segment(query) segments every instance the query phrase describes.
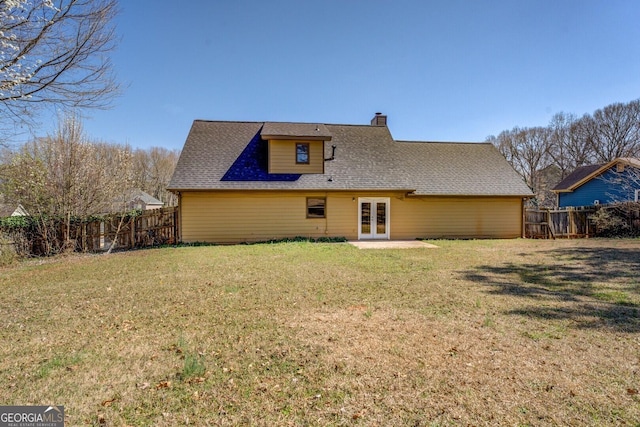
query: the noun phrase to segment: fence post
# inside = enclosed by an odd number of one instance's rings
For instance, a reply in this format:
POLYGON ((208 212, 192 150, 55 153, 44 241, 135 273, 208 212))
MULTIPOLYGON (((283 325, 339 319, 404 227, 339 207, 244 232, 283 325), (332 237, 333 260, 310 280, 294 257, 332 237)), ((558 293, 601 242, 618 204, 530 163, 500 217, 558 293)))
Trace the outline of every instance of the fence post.
POLYGON ((589 222, 589 215, 587 212, 585 215, 584 221, 585 219, 585 237, 589 238, 590 237, 589 222))
POLYGON ((133 249, 135 246, 135 226, 136 220, 135 222, 135 217, 131 216, 129 219, 130 225, 130 236, 129 249, 133 249))
POLYGON ((576 234, 575 219, 574 215, 575 211, 575 210, 572 206, 569 210, 568 214, 569 224, 569 235, 568 237, 570 238, 576 234))

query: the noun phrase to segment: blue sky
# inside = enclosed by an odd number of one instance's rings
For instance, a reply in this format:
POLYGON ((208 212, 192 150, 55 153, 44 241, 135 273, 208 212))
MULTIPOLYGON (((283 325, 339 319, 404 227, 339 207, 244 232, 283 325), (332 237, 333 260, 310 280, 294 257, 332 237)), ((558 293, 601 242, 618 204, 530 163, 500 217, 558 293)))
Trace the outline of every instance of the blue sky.
POLYGON ((553 114, 562 111, 581 115, 615 102, 627 102, 640 97, 640 2, 636 0, 580 0, 494 1, 482 0, 402 1, 357 0, 187 1, 137 0, 122 2, 116 28, 121 40, 112 60, 125 92, 108 111, 90 111, 84 125, 90 137, 144 148, 154 146, 181 149, 193 119, 253 121, 294 121, 351 124, 367 124, 377 110, 388 115, 388 126, 396 140, 482 141, 489 135, 517 126, 546 126, 553 114))

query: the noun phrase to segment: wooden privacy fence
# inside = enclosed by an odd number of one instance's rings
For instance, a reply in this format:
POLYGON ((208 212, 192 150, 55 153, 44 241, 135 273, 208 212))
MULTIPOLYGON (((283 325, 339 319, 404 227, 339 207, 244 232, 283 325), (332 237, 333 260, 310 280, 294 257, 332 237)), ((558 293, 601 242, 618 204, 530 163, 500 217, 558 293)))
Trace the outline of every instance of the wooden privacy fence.
POLYGON ((586 207, 558 209, 525 209, 525 238, 572 238, 593 237, 601 235, 605 232, 602 226, 598 227, 598 222, 593 220, 593 216, 604 211, 620 219, 621 223, 628 234, 637 235, 640 231, 640 205, 632 203, 625 204, 590 206, 586 207))
POLYGON ((114 215, 104 219, 92 221, 81 225, 81 230, 76 229, 75 238, 77 250, 86 251, 95 251, 108 250, 115 239, 115 249, 129 249, 176 243, 177 237, 178 211, 176 207, 166 207, 168 208, 155 209, 143 211, 140 216, 114 215))
POLYGON ((35 256, 50 255, 69 250, 85 252, 95 252, 108 250, 113 242, 116 250, 129 249, 176 243, 178 234, 178 207, 168 207, 159 209, 148 210, 137 213, 114 214, 88 220, 75 220, 32 218, 22 227, 0 227, 3 236, 8 236, 18 253, 25 256, 35 256))

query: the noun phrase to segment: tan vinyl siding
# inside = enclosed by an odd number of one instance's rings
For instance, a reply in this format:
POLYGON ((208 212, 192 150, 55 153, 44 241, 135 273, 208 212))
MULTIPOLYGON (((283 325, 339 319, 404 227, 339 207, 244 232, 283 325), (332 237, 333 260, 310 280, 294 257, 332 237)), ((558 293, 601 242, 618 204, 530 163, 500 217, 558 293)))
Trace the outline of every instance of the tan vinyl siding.
POLYGON ((355 240, 358 236, 358 197, 390 197, 390 239, 440 238, 514 238, 520 236, 522 227, 521 198, 405 197, 398 193, 380 192, 333 192, 231 191, 227 192, 181 192, 181 235, 184 242, 201 241, 223 243, 231 243, 301 236, 306 237, 344 237, 355 240), (326 197, 326 218, 306 218, 306 197, 326 197))
POLYGON ((269 173, 298 173, 302 174, 309 173, 315 173, 320 174, 324 172, 324 141, 288 140, 269 140, 269 173), (296 164, 296 143, 305 143, 309 144, 309 164, 296 164))
POLYGON ((391 200, 391 231, 393 239, 434 238, 513 238, 520 237, 522 233, 522 200, 518 197, 506 198, 476 197, 408 197, 403 201, 391 200))
POLYGON ((187 242, 205 241, 209 242, 228 243, 250 241, 261 241, 278 238, 302 236, 307 237, 340 236, 351 238, 357 237, 357 213, 355 203, 351 202, 351 198, 339 197, 330 197, 324 192, 284 193, 264 192, 222 193, 204 192, 182 193, 182 241, 187 242), (326 197, 326 218, 306 218, 306 197, 326 197))

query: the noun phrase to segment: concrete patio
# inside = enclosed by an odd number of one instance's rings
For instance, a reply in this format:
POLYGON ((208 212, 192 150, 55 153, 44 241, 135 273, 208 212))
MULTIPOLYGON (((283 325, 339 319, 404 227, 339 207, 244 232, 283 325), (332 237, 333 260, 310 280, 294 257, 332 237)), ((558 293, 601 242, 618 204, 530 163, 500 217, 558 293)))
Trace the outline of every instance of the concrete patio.
POLYGON ((437 246, 418 240, 361 240, 359 241, 349 241, 348 243, 360 249, 402 249, 421 248, 426 249, 433 248, 437 248, 437 246))

